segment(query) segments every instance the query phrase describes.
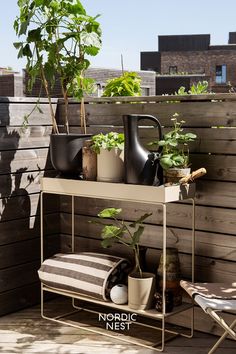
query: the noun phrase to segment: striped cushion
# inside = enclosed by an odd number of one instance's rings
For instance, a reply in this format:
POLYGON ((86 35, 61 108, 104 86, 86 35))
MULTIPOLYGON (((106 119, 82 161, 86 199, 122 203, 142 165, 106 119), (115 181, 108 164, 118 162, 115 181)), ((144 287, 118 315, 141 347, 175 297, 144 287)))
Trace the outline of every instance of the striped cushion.
POLYGON ((109 296, 110 290, 115 284, 125 282, 129 268, 129 263, 126 259, 114 256, 104 254, 84 252, 80 252, 82 253, 56 254, 52 257, 45 260, 42 264, 38 272, 41 282, 50 287, 70 291, 105 300, 109 300, 109 296))

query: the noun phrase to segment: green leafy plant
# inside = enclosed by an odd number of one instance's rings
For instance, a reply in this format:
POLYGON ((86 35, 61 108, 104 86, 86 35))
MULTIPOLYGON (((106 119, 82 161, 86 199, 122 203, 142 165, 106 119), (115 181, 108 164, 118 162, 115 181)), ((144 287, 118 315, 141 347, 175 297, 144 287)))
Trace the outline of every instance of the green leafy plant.
POLYGON ((190 86, 190 90, 186 91, 186 88, 183 86, 180 87, 176 93, 175 91, 175 95, 184 95, 191 94, 189 95, 200 94, 204 94, 209 93, 208 90, 208 82, 206 81, 200 81, 195 84, 192 84, 191 88, 190 86))
POLYGON ((155 141, 150 143, 150 145, 157 145, 162 147, 160 158, 160 163, 163 169, 167 170, 170 168, 185 168, 189 166, 189 152, 188 143, 195 140, 197 136, 192 133, 183 133, 182 124, 186 123, 182 119, 179 123, 178 118, 178 113, 175 113, 171 119, 174 125, 174 129, 165 134, 163 139, 159 141, 155 141))
POLYGON ((141 78, 134 72, 125 72, 119 77, 108 80, 103 93, 103 97, 124 96, 140 96, 141 94, 141 88, 140 86, 141 82, 141 78))
POLYGON ((47 96, 49 101, 51 115, 54 133, 58 133, 58 127, 56 121, 51 98, 51 93, 57 77, 59 76, 60 80, 61 89, 65 104, 65 128, 67 133, 69 133, 68 115, 68 97, 72 95, 74 97, 81 100, 81 129, 84 134, 86 131, 84 101, 84 93, 90 89, 92 80, 84 77, 84 71, 89 67, 90 63, 86 56, 94 56, 99 52, 101 45, 101 29, 96 17, 92 17, 87 14, 85 9, 79 0, 18 0, 19 14, 14 23, 14 28, 18 37, 24 37, 21 42, 14 43, 15 48, 18 49, 18 58, 25 57, 27 61, 26 69, 30 77, 29 84, 31 90, 35 82, 36 78, 40 77, 47 96))
POLYGON ((121 150, 125 149, 124 148, 124 133, 110 132, 106 134, 101 133, 93 136, 92 139, 92 149, 98 154, 100 153, 100 149, 104 149, 109 151, 113 148, 118 148, 121 150))
POLYGON ((134 253, 135 259, 135 269, 139 274, 140 277, 142 277, 142 270, 140 264, 140 259, 139 255, 140 251, 139 244, 141 235, 143 234, 144 228, 143 222, 153 213, 145 213, 135 221, 128 223, 124 222, 124 220, 120 220, 117 218, 123 210, 119 208, 107 208, 98 213, 98 217, 102 219, 111 219, 114 221, 109 223, 104 224, 103 222, 97 221, 96 222, 104 226, 101 232, 102 240, 101 244, 105 248, 111 247, 114 243, 118 242, 132 249, 134 253))

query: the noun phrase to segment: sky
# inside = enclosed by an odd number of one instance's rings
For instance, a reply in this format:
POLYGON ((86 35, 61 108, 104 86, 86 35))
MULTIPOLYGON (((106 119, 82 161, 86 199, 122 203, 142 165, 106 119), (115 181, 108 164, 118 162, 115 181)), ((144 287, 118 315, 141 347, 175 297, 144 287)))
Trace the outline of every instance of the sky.
MULTIPOLYGON (((224 0, 222 3, 214 0, 199 0, 195 1, 185 0, 172 0, 166 1, 162 0, 83 0, 81 1, 89 15, 93 16, 100 14, 99 20, 103 33, 102 38, 103 44, 100 53, 95 57, 90 57, 91 66, 96 67, 121 69, 121 54, 123 55, 124 69, 129 70, 140 70, 140 51, 158 51, 158 35, 199 34, 211 34, 211 44, 227 44, 228 40, 228 32, 232 32, 236 31, 236 0, 224 0)), ((0 67, 5 67, 10 66, 15 70, 20 72, 25 65, 25 61, 17 59, 17 52, 13 46, 13 42, 17 41, 13 28, 13 22, 18 13, 17 0, 1 0, 2 4, 0 14, 0 67)))

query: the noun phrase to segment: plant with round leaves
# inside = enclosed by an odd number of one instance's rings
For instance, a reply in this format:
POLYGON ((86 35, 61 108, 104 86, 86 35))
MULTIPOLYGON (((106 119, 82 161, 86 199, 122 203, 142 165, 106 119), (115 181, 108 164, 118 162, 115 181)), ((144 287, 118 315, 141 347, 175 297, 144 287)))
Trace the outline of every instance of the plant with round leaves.
POLYGON ((100 219, 110 219, 113 221, 106 223, 101 222, 103 221, 95 221, 94 223, 102 224, 103 228, 101 232, 102 241, 101 243, 104 248, 110 247, 116 242, 120 243, 133 250, 135 259, 135 269, 139 274, 142 279, 142 270, 140 264, 140 249, 139 247, 141 235, 143 234, 144 228, 143 222, 150 216, 153 214, 151 213, 146 213, 141 216, 136 220, 132 222, 126 222, 122 219, 121 221, 118 217, 123 210, 120 208, 105 208, 97 214, 100 219))
POLYGON ((14 43, 15 48, 18 49, 18 58, 26 57, 27 61, 26 69, 30 77, 29 84, 31 90, 35 82, 36 78, 40 77, 47 96, 49 101, 51 115, 54 133, 58 133, 58 129, 52 104, 51 95, 57 76, 59 75, 62 94, 64 99, 65 107, 65 128, 67 133, 69 133, 68 115, 68 97, 71 95, 81 101, 81 131, 86 134, 86 128, 84 102, 84 93, 90 89, 92 84, 91 79, 83 77, 85 70, 89 67, 90 63, 86 56, 95 56, 99 51, 101 47, 101 32, 100 25, 97 21, 97 16, 94 17, 87 15, 86 11, 82 4, 79 0, 18 0, 19 14, 14 23, 14 28, 18 37, 23 37, 23 41, 14 43))
POLYGON ((189 166, 189 149, 188 144, 193 141, 198 137, 192 133, 183 133, 182 125, 186 122, 182 120, 179 123, 178 119, 178 113, 175 113, 171 119, 174 125, 174 129, 165 134, 162 140, 149 143, 149 145, 157 145, 162 148, 160 156, 160 163, 163 169, 167 170, 171 168, 185 168, 189 166))

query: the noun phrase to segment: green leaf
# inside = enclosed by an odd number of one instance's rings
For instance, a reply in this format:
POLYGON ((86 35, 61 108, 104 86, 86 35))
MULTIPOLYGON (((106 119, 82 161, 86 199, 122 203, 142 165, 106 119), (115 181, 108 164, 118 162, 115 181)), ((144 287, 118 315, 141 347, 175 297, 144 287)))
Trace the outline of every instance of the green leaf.
POLYGON ((167 157, 163 157, 160 159, 160 163, 163 169, 167 169, 172 167, 173 166, 173 162, 172 162, 171 158, 167 157))
POLYGON ((152 213, 146 213, 144 214, 139 218, 135 221, 133 222, 128 226, 133 227, 134 227, 138 224, 144 223, 142 222, 148 218, 148 217, 152 215, 152 213))
POLYGON ((188 138, 192 139, 196 139, 197 137, 197 135, 192 133, 187 133, 184 135, 188 138))
POLYGON ((36 28, 38 29, 30 30, 28 33, 27 41, 30 42, 34 42, 41 41, 42 37, 41 33, 41 29, 40 28, 36 28))
POLYGON ((140 238, 144 230, 144 226, 142 226, 140 225, 136 231, 134 233, 132 239, 132 244, 133 246, 139 244, 140 238))
POLYGON ((103 239, 108 238, 115 238, 123 234, 123 229, 121 229, 121 228, 114 225, 105 225, 102 231, 101 235, 103 239))
POLYGON ((107 248, 112 246, 114 242, 114 239, 111 239, 107 238, 103 240, 102 239, 101 244, 103 248, 107 248))
POLYGON ((107 208, 103 210, 97 215, 101 218, 113 218, 120 214, 122 210, 123 209, 111 208, 107 208))
POLYGON ((23 47, 22 52, 23 56, 30 57, 32 57, 32 54, 29 44, 27 44, 23 47))
POLYGON ((89 33, 85 32, 82 32, 80 36, 81 38, 82 44, 85 46, 91 46, 95 47, 99 49, 101 48, 101 42, 100 37, 97 33, 93 32, 89 33))
POLYGON ((20 49, 22 47, 23 43, 24 42, 14 42, 13 45, 16 49, 20 49))

